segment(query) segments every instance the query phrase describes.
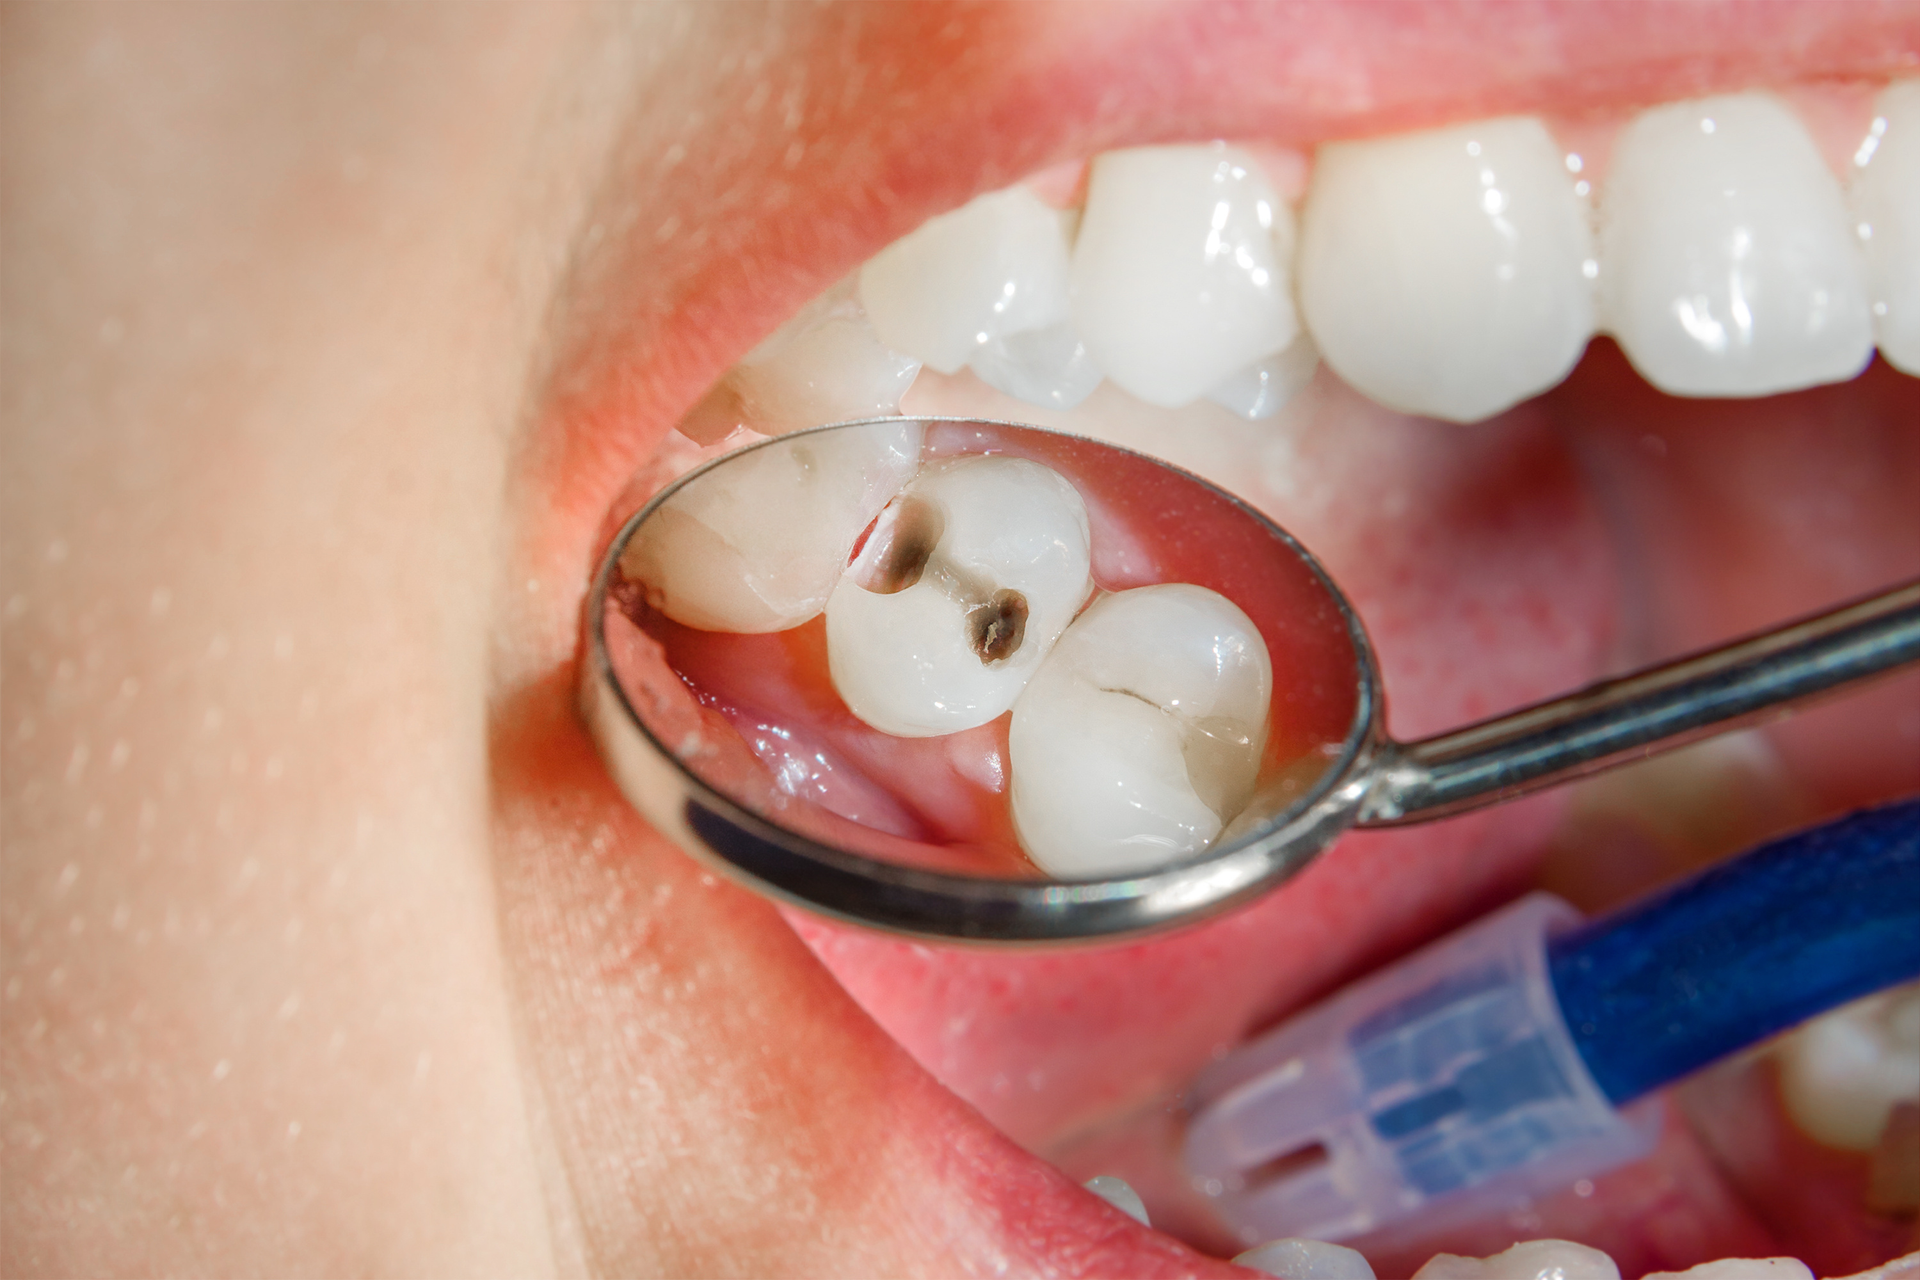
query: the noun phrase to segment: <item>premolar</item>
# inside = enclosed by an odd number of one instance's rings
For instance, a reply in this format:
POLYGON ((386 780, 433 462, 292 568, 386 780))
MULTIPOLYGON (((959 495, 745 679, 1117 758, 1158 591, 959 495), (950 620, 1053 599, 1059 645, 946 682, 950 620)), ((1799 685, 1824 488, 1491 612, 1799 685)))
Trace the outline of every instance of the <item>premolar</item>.
POLYGON ((1619 1268, 1604 1251, 1564 1240, 1535 1240, 1518 1243, 1503 1252, 1482 1259, 1449 1254, 1437 1255, 1415 1273, 1414 1280, 1620 1280, 1619 1268))
POLYGON ((624 576, 642 585, 649 603, 679 623, 704 630, 755 633, 785 630, 810 619, 825 607, 860 533, 918 468, 923 430, 917 421, 896 421, 780 440, 728 461, 723 468, 693 477, 642 524, 620 559, 624 576))
POLYGON ((1828 1146, 1867 1152, 1876 1146, 1896 1104, 1920 1097, 1920 984, 1911 984, 1848 1005, 1803 1025, 1779 1046, 1782 1101, 1800 1130, 1828 1146))
POLYGON ((1889 87, 1877 101, 1873 132, 1855 157, 1857 172, 1852 192, 1868 266, 1868 282, 1877 343, 1884 358, 1904 372, 1920 377, 1920 81, 1909 81, 1889 87))
POLYGON ((1291 214, 1248 155, 1220 144, 1139 148, 1105 153, 1094 160, 1072 264, 1072 323, 1107 378, 1148 404, 1174 408, 1193 402, 1224 379, 1285 348, 1300 331, 1289 284, 1293 242, 1291 214))
POLYGON ((1585 207, 1573 189, 1559 149, 1538 119, 1504 118, 1426 132, 1322 147, 1302 217, 1299 273, 1302 309, 1324 359, 1353 387, 1390 409, 1463 422, 1485 418, 1557 384, 1577 362, 1593 330, 1592 247, 1585 207))
POLYGON ((905 489, 874 530, 826 605, 829 665, 834 686, 857 717, 883 732, 906 737, 935 736, 982 725, 1008 710, 1091 590, 1089 523, 1084 503, 1070 482, 1046 467, 1021 459, 985 455, 932 464, 905 489))
POLYGON ((1063 879, 1121 874, 1150 869, 1203 851, 1244 804, 1252 788, 1266 735, 1273 674, 1264 641, 1242 610, 1217 593, 1191 584, 1161 584, 1104 596, 1069 627, 1015 705, 1009 740, 1013 815, 1023 846, 1040 868, 1063 879))
POLYGON ((1602 204, 1600 279, 1603 318, 1641 374, 1657 388, 1675 395, 1754 397, 1854 377, 1870 360, 1873 342, 1864 267, 1839 187, 1798 118, 1770 95, 1744 94, 1657 107, 1632 120, 1620 134, 1602 204))

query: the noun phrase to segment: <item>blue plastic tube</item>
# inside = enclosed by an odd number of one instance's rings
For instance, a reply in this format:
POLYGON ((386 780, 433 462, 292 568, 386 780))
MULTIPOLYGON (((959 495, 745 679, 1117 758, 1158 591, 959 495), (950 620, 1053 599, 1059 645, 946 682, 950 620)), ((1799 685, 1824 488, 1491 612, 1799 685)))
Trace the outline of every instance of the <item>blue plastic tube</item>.
POLYGON ((1767 845, 1660 893, 1548 940, 1548 971, 1569 1031, 1595 1082, 1613 1104, 1621 1105, 1842 1003, 1920 976, 1920 800, 1859 813, 1767 845))

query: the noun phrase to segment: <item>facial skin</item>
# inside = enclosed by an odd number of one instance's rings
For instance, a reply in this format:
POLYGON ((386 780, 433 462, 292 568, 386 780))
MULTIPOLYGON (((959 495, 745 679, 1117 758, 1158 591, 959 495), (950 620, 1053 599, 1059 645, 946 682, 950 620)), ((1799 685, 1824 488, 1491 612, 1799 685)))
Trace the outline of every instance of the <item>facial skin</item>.
MULTIPOLYGON (((1920 58, 1920 12, 1900 5, 1490 9, 1477 6, 643 6, 8 6, 4 33, 4 654, 4 902, 0 902, 0 1270, 6 1273, 683 1274, 1226 1273, 1102 1209, 941 1086, 855 1004, 770 906, 703 873, 641 824, 609 784, 572 710, 579 602, 619 489, 720 371, 822 286, 927 216, 1045 165, 1123 143, 1228 135, 1295 144, 1507 111, 1606 107, 1827 73, 1874 78, 1920 58)), ((1456 834, 1382 901, 1308 885, 1328 945, 1246 1002, 1267 1017, 1520 883, 1552 815, 1528 810, 1456 834)), ((1916 572, 1920 539, 1898 514, 1912 451, 1891 446, 1844 541, 1852 591, 1916 572)), ((1804 780, 1823 809, 1897 792, 1912 744, 1896 734, 1823 774, 1836 721, 1807 717, 1804 780)), ((1693 644, 1745 609, 1748 627, 1824 603, 1835 571, 1815 557, 1771 596, 1733 584, 1721 614, 1675 624, 1693 644)), ((1696 540, 1658 590, 1687 600, 1690 581, 1737 580, 1752 544, 1696 540)), ((1550 693, 1604 657, 1576 644, 1494 696, 1550 693)), ((1238 925, 1184 946, 1229 976, 1238 925)))

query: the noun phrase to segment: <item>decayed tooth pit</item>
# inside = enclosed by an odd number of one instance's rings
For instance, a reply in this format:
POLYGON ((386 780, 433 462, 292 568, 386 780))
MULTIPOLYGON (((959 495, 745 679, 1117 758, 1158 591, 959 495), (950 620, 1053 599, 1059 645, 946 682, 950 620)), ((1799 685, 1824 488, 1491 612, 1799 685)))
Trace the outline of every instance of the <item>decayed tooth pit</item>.
MULTIPOLYGON (((1207 849, 1252 794, 1268 734, 1273 675, 1265 640, 1241 608, 1211 590, 1182 582, 1133 587, 1095 600, 1093 537, 1086 502, 1069 479, 1037 461, 991 452, 921 459, 922 425, 884 422, 772 441, 691 479, 644 518, 620 564, 649 607, 696 631, 764 632, 799 627, 823 612, 826 676, 848 711, 870 728, 898 738, 957 736, 1009 714, 1010 825, 1033 864, 1055 876, 1088 878, 1142 871, 1207 849)), ((954 739, 955 750, 980 751, 984 740, 954 739)))
POLYGON ((1920 81, 1883 89, 1841 181, 1799 115, 1779 97, 1755 92, 1656 106, 1621 122, 1602 173, 1534 117, 1506 117, 1393 136, 1326 143, 1309 157, 1216 143, 1132 148, 1093 157, 1080 210, 1059 210, 1024 185, 992 193, 931 221, 878 254, 858 273, 857 299, 846 285, 740 364, 686 427, 704 442, 739 424, 763 431, 893 410, 924 361, 929 379, 965 375, 1041 410, 1072 411, 1105 379, 1143 404, 1171 409, 1208 399, 1249 420, 1272 416, 1310 380, 1321 359, 1356 390, 1397 411, 1461 422, 1481 420, 1551 388, 1571 370, 1595 332, 1611 334, 1656 387, 1683 396, 1758 396, 1853 377, 1878 348, 1896 368, 1920 374, 1920 81))

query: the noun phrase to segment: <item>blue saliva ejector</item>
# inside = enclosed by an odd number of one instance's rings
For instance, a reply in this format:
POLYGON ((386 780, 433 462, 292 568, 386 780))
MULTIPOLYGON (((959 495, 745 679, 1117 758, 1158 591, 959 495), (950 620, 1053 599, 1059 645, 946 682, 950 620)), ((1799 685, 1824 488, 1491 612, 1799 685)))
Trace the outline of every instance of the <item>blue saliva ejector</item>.
POLYGON ((1620 1109, 1670 1082, 1831 1008, 1920 975, 1920 800, 1861 813, 1760 847, 1615 913, 1585 923, 1565 901, 1535 893, 1369 977, 1214 1064, 1194 1084, 1184 1156, 1188 1174, 1231 1231, 1248 1244, 1290 1235, 1334 1242, 1418 1217, 1423 1227, 1500 1211, 1647 1154, 1658 1138, 1658 1109, 1620 1109))

